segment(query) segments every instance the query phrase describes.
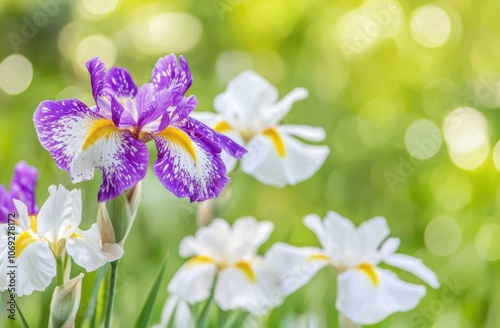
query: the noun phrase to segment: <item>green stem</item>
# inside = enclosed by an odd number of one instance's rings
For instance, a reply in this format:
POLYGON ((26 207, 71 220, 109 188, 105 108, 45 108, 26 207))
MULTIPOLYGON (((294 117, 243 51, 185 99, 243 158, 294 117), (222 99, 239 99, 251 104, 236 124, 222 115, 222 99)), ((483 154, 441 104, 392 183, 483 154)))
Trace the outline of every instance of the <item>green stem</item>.
POLYGON ((105 319, 104 327, 107 328, 111 327, 111 319, 113 310, 116 285, 118 270, 118 266, 119 260, 117 260, 113 262, 110 262, 111 269, 111 273, 108 292, 107 302, 106 306, 105 319))
POLYGON ((57 264, 57 284, 58 286, 62 286, 64 283, 64 271, 65 271, 64 267, 64 263, 62 257, 63 256, 58 256, 56 260, 57 264))
POLYGON ((215 278, 213 284, 210 295, 200 317, 200 319, 198 323, 197 328, 205 328, 207 325, 207 323, 211 307, 212 301, 214 297, 214 295, 215 287, 217 282, 217 278, 215 278))

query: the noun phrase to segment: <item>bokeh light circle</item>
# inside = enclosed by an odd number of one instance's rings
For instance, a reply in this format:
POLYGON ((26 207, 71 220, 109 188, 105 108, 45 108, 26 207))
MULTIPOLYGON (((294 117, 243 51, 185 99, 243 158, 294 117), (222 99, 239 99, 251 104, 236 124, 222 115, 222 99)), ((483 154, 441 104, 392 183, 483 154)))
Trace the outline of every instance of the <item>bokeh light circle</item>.
POLYGON ((163 55, 173 52, 185 52, 191 50, 200 42, 203 32, 203 26, 199 19, 192 15, 184 12, 155 12, 153 7, 146 7, 138 10, 132 17, 130 25, 130 30, 132 34, 132 41, 139 50, 148 54, 163 55))
POLYGON ((96 15, 100 15, 99 16, 108 14, 114 10, 117 6, 119 2, 119 0, 108 0, 104 1, 100 0, 83 0, 81 3, 86 12, 90 14, 96 15))
POLYGON ((431 121, 427 119, 420 119, 411 124, 406 131, 405 136, 405 145, 408 152, 414 157, 418 159, 427 159, 433 157, 440 149, 442 142, 441 134, 439 128, 431 121))
POLYGON ((451 254, 457 250, 462 240, 462 233, 459 225, 453 218, 445 217, 436 217, 427 226, 425 230, 424 240, 427 248, 430 252, 437 256, 446 256, 451 254))
POLYGON ((3 60, 0 64, 0 88, 6 93, 10 95, 16 95, 25 91, 31 83, 33 76, 33 67, 30 61, 24 56, 17 54, 12 54, 3 60))
POLYGON ((483 225, 476 235, 475 242, 476 251, 480 257, 486 260, 491 261, 495 261, 500 259, 500 224, 496 223, 490 223, 483 225))
POLYGON ((114 65, 116 58, 117 54, 117 50, 115 45, 113 41, 109 38, 103 35, 92 35, 85 38, 78 44, 76 57, 78 65, 82 70, 86 71, 86 62, 90 59, 96 56, 100 57, 107 67, 114 65))
POLYGON ((412 15, 410 25, 412 34, 416 41, 422 45, 429 48, 435 48, 443 45, 448 39, 450 35, 452 26, 450 16, 442 8, 432 5, 426 5, 416 9, 412 15))
POLYGON ((456 165, 461 168, 467 170, 472 170, 480 166, 487 158, 490 150, 490 146, 488 136, 488 125, 485 116, 480 112, 472 108, 466 107, 454 109, 446 118, 443 125, 443 134, 448 146, 448 150, 451 158, 456 165))

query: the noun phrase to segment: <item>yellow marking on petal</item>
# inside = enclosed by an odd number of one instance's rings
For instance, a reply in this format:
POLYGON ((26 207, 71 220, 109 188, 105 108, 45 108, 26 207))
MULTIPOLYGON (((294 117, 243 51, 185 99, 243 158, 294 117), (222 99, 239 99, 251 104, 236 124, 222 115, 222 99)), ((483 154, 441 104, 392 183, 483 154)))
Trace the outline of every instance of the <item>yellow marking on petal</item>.
POLYGON ((197 155, 192 141, 187 134, 183 131, 173 126, 169 126, 159 133, 159 137, 160 136, 176 144, 185 150, 191 157, 196 164, 197 161, 197 155))
POLYGON ((76 232, 72 233, 74 234, 71 234, 69 238, 83 238, 83 235, 80 234, 76 232))
POLYGON ((375 270, 374 266, 368 263, 363 263, 359 265, 356 268, 364 272, 370 279, 373 284, 373 285, 378 286, 378 277, 375 270))
POLYGON ((279 156, 281 157, 285 157, 286 153, 285 145, 283 140, 276 128, 272 127, 268 128, 262 132, 266 137, 270 138, 274 145, 276 149, 279 156))
POLYGON ((201 264, 205 264, 214 263, 213 259, 207 256, 201 255, 199 256, 195 256, 188 261, 188 265, 191 266, 199 265, 201 264))
POLYGON ((236 263, 235 267, 240 270, 244 272, 247 277, 251 282, 255 282, 256 281, 256 277, 254 272, 251 266, 248 262, 244 261, 243 261, 236 263))
POLYGON ((220 133, 224 132, 225 131, 232 130, 232 128, 229 124, 229 123, 223 120, 223 121, 218 122, 214 127, 214 130, 220 133))
POLYGON ((306 262, 310 262, 315 260, 322 261, 328 261, 329 259, 329 257, 325 255, 321 254, 317 253, 319 254, 314 254, 309 256, 306 260, 306 262))
POLYGON ((17 259, 27 246, 35 240, 32 236, 28 231, 24 231, 16 237, 15 244, 15 256, 17 259))
POLYGON ((31 230, 35 233, 37 233, 37 215, 31 215, 29 216, 30 222, 30 226, 31 230))
POLYGON ((83 151, 92 145, 98 140, 104 136, 107 140, 113 132, 117 130, 113 122, 107 119, 99 119, 92 123, 92 127, 87 134, 84 142, 82 148, 83 151))

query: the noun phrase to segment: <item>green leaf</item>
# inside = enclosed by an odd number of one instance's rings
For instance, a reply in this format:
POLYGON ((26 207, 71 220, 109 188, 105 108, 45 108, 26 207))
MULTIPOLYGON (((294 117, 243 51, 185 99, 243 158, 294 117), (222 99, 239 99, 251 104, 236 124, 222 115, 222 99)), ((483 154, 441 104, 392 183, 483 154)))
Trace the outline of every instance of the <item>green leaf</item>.
POLYGON ((16 307, 19 313, 24 328, 29 328, 29 326, 24 316, 17 303, 16 302, 16 307))
POLYGON ((95 314, 97 302, 99 291, 102 281, 105 276, 107 269, 106 265, 98 269, 95 279, 94 284, 89 301, 88 300, 87 306, 84 317, 82 323, 82 327, 93 327, 92 320, 95 314))
POLYGON ((136 328, 148 327, 153 309, 155 304, 159 289, 163 278, 164 272, 166 267, 167 259, 165 258, 157 277, 150 291, 147 299, 143 306, 140 314, 135 325, 136 328))

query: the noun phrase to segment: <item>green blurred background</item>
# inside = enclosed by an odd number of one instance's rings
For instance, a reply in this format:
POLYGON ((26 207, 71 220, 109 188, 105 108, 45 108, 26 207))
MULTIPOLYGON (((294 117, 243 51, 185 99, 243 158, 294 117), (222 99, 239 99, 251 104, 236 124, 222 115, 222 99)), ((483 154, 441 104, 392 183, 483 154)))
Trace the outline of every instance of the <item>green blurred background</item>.
MULTIPOLYGON (((196 95, 200 110, 213 111, 213 98, 224 90, 229 80, 245 69, 253 69, 276 85, 282 96, 299 85, 308 89, 310 97, 297 103, 283 122, 325 127, 331 153, 321 170, 309 180, 280 190, 266 186, 235 170, 229 187, 233 196, 221 215, 231 222, 242 215, 275 222, 275 231, 261 252, 278 240, 297 245, 318 245, 314 235, 302 225, 303 215, 334 210, 359 223, 378 214, 387 218, 393 235, 402 239, 400 251, 420 258, 439 275, 443 289, 431 290, 414 311, 393 315, 375 327, 500 327, 500 253, 499 188, 500 150, 497 124, 500 120, 500 2, 496 0, 392 1, 259 0, 153 1, 110 0, 61 1, 0 0, 0 183, 9 184, 14 164, 22 159, 41 170, 37 193, 39 206, 46 199, 51 183, 84 189, 84 230, 95 221, 100 172, 93 181, 72 185, 67 173, 59 170, 47 152, 40 146, 31 120, 34 110, 41 100, 76 97, 92 105, 91 89, 84 63, 97 54, 107 64, 128 67, 138 85, 147 82, 157 59, 171 52, 184 55, 190 64, 195 83, 188 93, 196 95)), ((154 313, 153 322, 159 322, 167 282, 184 261, 176 254, 181 238, 196 233, 196 204, 174 198, 149 171, 144 183, 143 200, 121 264, 116 305, 116 326, 128 327, 136 318, 163 259, 168 254, 167 272, 154 313)), ((315 313, 326 318, 327 327, 336 327, 335 275, 326 269, 263 320, 263 325, 276 328, 290 314, 315 313)), ((32 327, 43 326, 51 295, 50 291, 21 298, 18 302, 32 327)), ((94 273, 84 279, 83 307, 89 295, 94 273)), ((405 272, 397 272, 407 281, 419 283, 418 279, 405 272)))

